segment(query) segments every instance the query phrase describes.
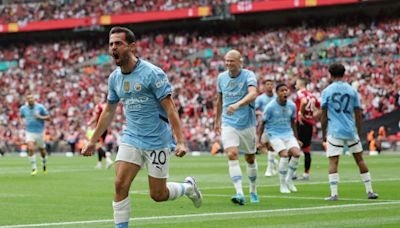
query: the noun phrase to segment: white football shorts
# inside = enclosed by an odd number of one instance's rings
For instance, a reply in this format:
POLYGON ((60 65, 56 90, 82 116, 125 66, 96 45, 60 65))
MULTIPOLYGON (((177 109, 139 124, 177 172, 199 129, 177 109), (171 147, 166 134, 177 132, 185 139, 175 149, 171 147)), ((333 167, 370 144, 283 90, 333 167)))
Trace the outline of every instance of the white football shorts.
POLYGON ((28 144, 28 142, 32 142, 36 143, 37 146, 42 149, 45 148, 44 137, 44 132, 40 133, 36 133, 28 132, 26 130, 25 135, 25 140, 28 144))
POLYGON ((224 148, 237 147, 239 147, 239 151, 243 152, 246 154, 255 154, 256 152, 256 129, 255 127, 251 127, 244 129, 239 130, 234 128, 230 126, 223 125, 221 128, 221 140, 224 148))
POLYGON ((300 149, 300 147, 297 140, 294 136, 284 139, 278 138, 270 139, 270 143, 275 152, 279 153, 280 152, 285 150, 288 151, 293 148, 297 148, 300 149))
POLYGON ((139 149, 129 144, 125 143, 121 143, 119 147, 118 152, 116 157, 116 161, 123 161, 135 164, 141 167, 145 164, 148 171, 148 175, 157 178, 163 179, 169 177, 169 168, 170 156, 171 152, 169 148, 162 149, 158 150, 147 150, 139 149))
POLYGON ((349 153, 358 153, 363 151, 362 145, 360 140, 358 137, 352 140, 347 140, 337 139, 330 136, 328 136, 327 139, 327 154, 326 152, 327 157, 337 156, 341 155, 344 151, 344 147, 347 146, 349 153))

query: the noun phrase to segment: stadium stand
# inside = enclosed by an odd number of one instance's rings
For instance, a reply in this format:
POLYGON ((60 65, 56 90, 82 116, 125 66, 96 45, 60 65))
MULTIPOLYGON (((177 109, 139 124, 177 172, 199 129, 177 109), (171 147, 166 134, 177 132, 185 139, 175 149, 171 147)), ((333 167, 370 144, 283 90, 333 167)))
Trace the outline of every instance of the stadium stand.
MULTIPOLYGON (((156 64, 166 71, 174 87, 176 104, 185 127, 185 135, 191 147, 200 150, 207 150, 215 140, 213 125, 215 82, 218 73, 224 70, 223 55, 228 48, 235 48, 244 53, 245 67, 255 71, 258 77, 261 93, 265 78, 273 78, 278 81, 287 82, 293 88, 296 79, 301 76, 309 77, 311 89, 316 97, 320 97, 320 92, 328 85, 327 70, 328 63, 341 60, 346 66, 348 75, 347 79, 360 94, 364 110, 364 119, 372 119, 400 108, 400 81, 398 77, 400 69, 400 19, 389 19, 370 22, 337 24, 325 27, 311 26, 300 26, 293 28, 264 29, 244 34, 222 34, 156 33, 152 35, 142 35, 137 44, 137 53, 140 57, 156 64)), ((53 121, 47 125, 47 133, 53 146, 65 141, 69 133, 76 130, 84 138, 87 123, 92 114, 94 93, 105 93, 107 78, 113 67, 107 54, 107 42, 104 37, 86 39, 82 37, 77 40, 48 41, 27 43, 16 43, 0 47, 0 94, 5 98, 0 100, 1 109, 0 118, 0 138, 6 151, 14 151, 21 144, 22 134, 18 121, 18 109, 24 102, 23 95, 27 89, 35 91, 40 101, 49 109, 53 121)), ((83 16, 128 10, 143 11, 165 8, 169 5, 176 7, 187 7, 197 1, 160 1, 158 5, 151 4, 152 1, 123 1, 121 6, 105 4, 97 10, 98 1, 93 1, 89 4, 81 4, 81 0, 69 5, 67 0, 61 8, 61 0, 51 4, 44 1, 35 1, 35 3, 6 5, 0 6, 1 15, 0 24, 24 18, 25 13, 33 16, 28 20, 42 20, 68 17, 68 15, 83 16), (54 14, 49 15, 43 5, 47 5, 54 14), (33 8, 37 14, 29 13, 33 8), (5 16, 4 12, 12 17, 5 16)), ((112 130, 119 133, 123 127, 121 110, 119 110, 112 130)), ((211 1, 198 1, 202 5, 211 1)))
POLYGON ((22 23, 30 21, 57 20, 61 19, 74 18, 94 17, 104 15, 129 13, 134 12, 163 11, 174 10, 174 9, 195 7, 212 4, 217 4, 222 1, 212 1, 204 0, 200 1, 174 0, 150 1, 141 0, 137 1, 128 0, 120 1, 105 1, 101 0, 87 1, 78 1, 66 0, 46 1, 42 0, 36 1, 14 1, 4 1, 9 4, 0 5, 0 24, 16 22, 22 23))

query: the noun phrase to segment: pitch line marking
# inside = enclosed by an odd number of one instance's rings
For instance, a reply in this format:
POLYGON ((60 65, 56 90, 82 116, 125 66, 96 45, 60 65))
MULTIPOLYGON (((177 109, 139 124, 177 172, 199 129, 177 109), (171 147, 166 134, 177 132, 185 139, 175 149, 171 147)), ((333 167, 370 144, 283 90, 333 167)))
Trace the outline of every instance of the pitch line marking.
MULTIPOLYGON (((309 185, 327 184, 328 186, 329 182, 327 181, 321 181, 317 182, 295 182, 296 186, 309 185)), ((231 184, 228 186, 206 187, 201 187, 200 185, 200 190, 210 190, 223 189, 232 188, 231 184)), ((392 181, 400 181, 400 178, 385 178, 381 179, 373 179, 373 182, 392 181)), ((131 189, 130 194, 148 194, 150 190, 132 190, 131 189)), ((338 184, 347 183, 362 183, 361 179, 359 180, 348 180, 340 181, 340 183, 338 184)), ((279 185, 278 180, 276 184, 269 184, 257 185, 257 187, 279 187, 279 185)), ((248 187, 248 185, 243 185, 243 187, 248 187)))
MULTIPOLYGON (((370 207, 372 206, 389 205, 393 205, 400 204, 397 200, 396 202, 383 202, 375 203, 353 204, 336 205, 328 206, 323 206, 300 208, 285 208, 281 209, 259 210, 246 211, 224 212, 212 213, 192 214, 188 214, 168 216, 155 216, 147 217, 131 218, 130 221, 144 221, 149 220, 172 219, 186 218, 205 217, 212 216, 231 215, 254 214, 266 213, 285 212, 312 210, 332 209, 339 208, 343 208, 362 207, 366 206, 370 207)), ((33 227, 58 226, 72 225, 83 224, 106 223, 114 222, 112 219, 106 219, 102 220, 97 220, 79 221, 65 222, 53 223, 31 224, 12 225, 4 226, 0 226, 0 228, 10 228, 33 227)))

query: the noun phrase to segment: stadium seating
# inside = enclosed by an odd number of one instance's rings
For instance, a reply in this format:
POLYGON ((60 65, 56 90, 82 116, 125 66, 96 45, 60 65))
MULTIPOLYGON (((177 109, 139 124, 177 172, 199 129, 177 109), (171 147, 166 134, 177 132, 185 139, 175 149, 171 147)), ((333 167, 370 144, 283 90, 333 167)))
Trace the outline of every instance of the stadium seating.
MULTIPOLYGON (((103 1, 99 0, 85 1, 73 1, 67 0, 65 1, 57 0, 55 1, 32 1, 29 3, 0 5, 0 24, 15 23, 22 23, 32 21, 54 20, 72 18, 97 17, 97 16, 115 14, 166 10, 172 10, 180 8, 187 8, 211 4, 211 1, 203 0, 203 1, 172 0, 152 1, 141 0, 137 1, 123 0, 125 1, 103 1)), ((18 3, 20 1, 13 1, 18 3)), ((212 1, 214 3, 219 1, 212 1)))
MULTIPOLYGON (((316 96, 320 98, 320 93, 329 83, 327 68, 329 63, 336 61, 344 62, 347 69, 347 80, 359 91, 363 105, 365 119, 374 118, 400 107, 400 82, 398 78, 400 67, 400 20, 396 19, 367 24, 346 25, 342 24, 324 28, 303 27, 256 31, 250 34, 198 35, 180 33, 176 34, 168 34, 144 35, 137 43, 137 54, 142 58, 157 64, 166 71, 174 88, 174 97, 185 128, 185 135, 192 148, 208 148, 216 137, 213 131, 213 118, 217 75, 224 69, 223 53, 230 48, 236 48, 243 53, 245 67, 255 71, 258 77, 261 94, 266 77, 286 82, 294 88, 294 83, 298 76, 310 77, 310 88, 316 96)), ((22 96, 27 89, 35 91, 39 99, 50 111, 52 119, 47 129, 54 141, 58 141, 72 129, 80 129, 83 136, 94 105, 93 96, 94 92, 106 93, 107 77, 114 67, 107 56, 105 36, 97 39, 47 43, 18 44, 0 47, 0 77, 1 95, 5 98, 0 100, 1 109, 0 116, 0 140, 7 139, 10 144, 18 144, 21 139, 21 130, 18 124, 18 108, 24 101, 22 96)), ((117 133, 123 128, 122 113, 119 109, 113 128, 117 133)))

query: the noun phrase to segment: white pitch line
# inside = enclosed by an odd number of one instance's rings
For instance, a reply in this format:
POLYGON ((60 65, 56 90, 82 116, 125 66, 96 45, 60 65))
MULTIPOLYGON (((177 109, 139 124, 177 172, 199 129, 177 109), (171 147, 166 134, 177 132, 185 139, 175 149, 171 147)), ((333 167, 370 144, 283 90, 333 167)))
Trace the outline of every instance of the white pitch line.
MULTIPOLYGON (((189 218, 214 216, 229 215, 257 214, 264 213, 269 213, 284 212, 317 210, 330 209, 342 208, 361 207, 367 206, 369 207, 373 206, 388 205, 393 205, 400 204, 400 202, 383 202, 375 203, 353 204, 347 204, 327 206, 310 207, 302 208, 286 208, 280 209, 260 210, 244 211, 224 212, 212 213, 192 214, 188 214, 168 216, 155 216, 147 217, 131 218, 130 221, 160 220, 161 219, 170 219, 189 218)), ((16 225, 0 226, 0 228, 10 228, 33 227, 58 226, 72 225, 83 224, 106 223, 113 222, 113 219, 105 219, 103 220, 76 221, 70 222, 49 223, 35 224, 26 224, 16 225)))
MULTIPOLYGON (((67 173, 84 172, 98 172, 102 170, 91 169, 85 168, 87 169, 70 169, 66 168, 64 169, 51 169, 47 172, 52 173, 67 173)), ((24 173, 28 175, 26 176, 30 176, 30 174, 31 170, 27 169, 9 170, 4 169, 0 169, 0 175, 19 174, 24 173)))
MULTIPOLYGON (((300 182, 296 181, 296 186, 307 185, 309 185, 328 184, 328 181, 312 182, 306 181, 302 181, 300 182)), ((223 189, 232 188, 231 184, 228 186, 224 185, 226 186, 206 187, 201 187, 200 185, 200 190, 212 190, 223 189)), ((400 178, 385 178, 383 179, 373 179, 373 182, 377 182, 396 181, 400 181, 400 178)), ((148 194, 150 190, 132 190, 134 191, 130 191, 130 194, 148 194)), ((257 185, 257 187, 278 187, 279 185, 278 180, 276 184, 271 184, 257 185)), ((339 182, 342 183, 362 183, 362 181, 360 180, 344 180, 339 182)), ((248 187, 248 185, 243 185, 243 187, 248 187)))

